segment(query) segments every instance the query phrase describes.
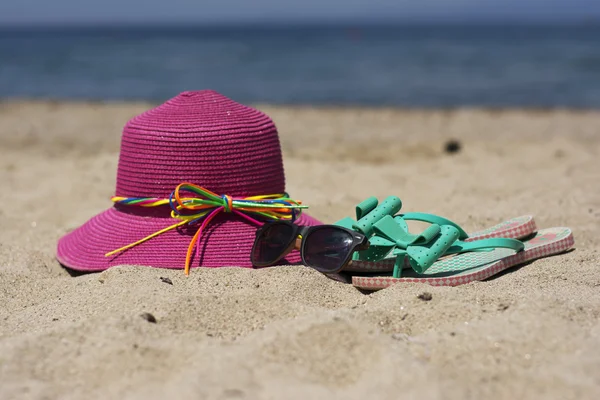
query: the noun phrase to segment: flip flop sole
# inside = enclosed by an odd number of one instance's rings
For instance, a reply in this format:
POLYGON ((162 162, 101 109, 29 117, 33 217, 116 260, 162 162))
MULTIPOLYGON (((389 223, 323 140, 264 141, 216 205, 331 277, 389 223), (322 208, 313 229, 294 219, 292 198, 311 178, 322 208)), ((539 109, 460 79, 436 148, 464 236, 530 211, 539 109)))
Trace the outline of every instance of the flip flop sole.
POLYGON ((565 252, 574 246, 574 238, 570 228, 562 227, 539 230, 534 237, 524 242, 526 249, 517 253, 508 249, 498 249, 488 252, 470 252, 444 258, 435 263, 423 274, 418 274, 413 270, 403 270, 404 277, 397 278, 382 276, 373 277, 365 276, 352 276, 352 283, 355 287, 367 290, 379 290, 401 282, 409 283, 413 282, 429 284, 435 286, 457 286, 471 282, 484 280, 506 269, 537 259, 565 252))
MULTIPOLYGON (((463 241, 467 242, 492 238, 506 238, 521 239, 531 235, 537 230, 536 224, 533 216, 528 215, 514 218, 507 220, 487 229, 471 233, 468 238, 463 241)), ((365 273, 370 272, 388 272, 393 271, 394 265, 394 258, 374 262, 370 261, 354 260, 342 270, 345 272, 361 272, 365 273)), ((407 258, 404 268, 410 268, 407 258)))

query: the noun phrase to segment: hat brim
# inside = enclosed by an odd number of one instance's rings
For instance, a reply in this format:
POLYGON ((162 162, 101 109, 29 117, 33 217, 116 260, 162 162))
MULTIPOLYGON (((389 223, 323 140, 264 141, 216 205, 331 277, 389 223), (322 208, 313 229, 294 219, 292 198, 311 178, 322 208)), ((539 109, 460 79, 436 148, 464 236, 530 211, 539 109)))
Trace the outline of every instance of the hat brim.
MULTIPOLYGON (((137 241, 178 222, 169 217, 151 217, 134 215, 120 211, 113 207, 93 217, 84 224, 61 238, 57 246, 57 259, 64 267, 78 271, 102 271, 114 266, 125 265, 177 269, 184 269, 187 250, 198 226, 184 227, 170 230, 126 250, 108 257, 105 254, 137 241)), ((199 253, 191 259, 190 268, 203 267, 221 267, 230 266, 251 268, 250 255, 258 226, 235 216, 221 213, 209 223, 199 239, 199 253)), ((318 225, 322 223, 303 212, 295 222, 299 225, 318 225)), ((296 264, 301 262, 299 252, 295 250, 277 264, 296 264)))

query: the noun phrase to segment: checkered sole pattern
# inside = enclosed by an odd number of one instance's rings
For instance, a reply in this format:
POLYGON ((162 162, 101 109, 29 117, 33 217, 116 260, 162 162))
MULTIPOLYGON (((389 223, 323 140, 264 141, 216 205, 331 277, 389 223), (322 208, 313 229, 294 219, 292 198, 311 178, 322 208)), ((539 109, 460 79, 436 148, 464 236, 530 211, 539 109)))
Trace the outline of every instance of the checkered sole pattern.
POLYGON ((352 284, 356 287, 366 290, 379 290, 400 283, 425 283, 435 286, 457 286, 471 282, 484 280, 504 270, 530 261, 549 256, 559 254, 568 250, 574 246, 574 238, 570 228, 550 228, 541 230, 532 239, 525 242, 525 250, 517 253, 504 249, 497 249, 492 252, 482 253, 475 252, 462 254, 437 262, 428 270, 426 274, 418 275, 411 270, 415 276, 409 276, 398 278, 381 276, 375 277, 352 276, 352 284), (506 255, 496 261, 482 264, 480 261, 498 256, 503 253, 506 255), (453 268, 457 268, 458 264, 463 264, 463 270, 450 270, 453 268))
MULTIPOLYGON (((469 235, 465 242, 470 242, 478 240, 493 238, 508 238, 521 239, 531 235, 536 232, 537 228, 534 217, 529 216, 522 216, 510 219, 487 229, 479 231, 469 235)), ((348 266, 344 268, 344 272, 388 272, 393 271, 395 258, 390 258, 374 262, 372 261, 354 261, 348 266)), ((406 257, 404 268, 410 268, 409 260, 406 257)))

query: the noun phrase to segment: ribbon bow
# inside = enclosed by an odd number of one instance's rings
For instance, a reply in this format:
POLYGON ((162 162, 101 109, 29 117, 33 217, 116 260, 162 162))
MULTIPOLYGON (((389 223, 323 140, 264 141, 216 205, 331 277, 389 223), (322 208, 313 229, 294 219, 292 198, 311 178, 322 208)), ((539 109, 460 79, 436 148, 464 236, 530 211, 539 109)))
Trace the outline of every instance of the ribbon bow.
POLYGON ((185 274, 189 275, 190 262, 195 246, 197 255, 200 250, 199 239, 204 229, 213 218, 222 212, 235 214, 257 225, 263 225, 254 216, 270 219, 289 220, 293 221, 301 214, 301 209, 308 208, 299 202, 289 198, 287 194, 277 194, 253 196, 242 198, 236 198, 226 195, 219 195, 209 190, 190 183, 182 183, 172 192, 168 199, 152 198, 140 198, 112 197, 112 201, 117 204, 145 207, 155 207, 169 204, 171 208, 171 217, 181 221, 174 224, 135 242, 105 254, 107 257, 128 249, 168 231, 187 224, 194 224, 202 220, 202 224, 191 240, 186 256, 185 269, 185 274), (182 197, 180 191, 192 192, 200 197, 182 197))
POLYGON ((398 278, 405 263, 405 258, 408 257, 411 266, 416 273, 423 274, 441 256, 448 253, 450 249, 457 241, 459 237, 459 231, 454 226, 433 224, 419 234, 411 234, 406 230, 392 217, 388 215, 376 222, 373 227, 375 234, 369 246, 379 253, 392 253, 396 258, 393 276, 398 278))

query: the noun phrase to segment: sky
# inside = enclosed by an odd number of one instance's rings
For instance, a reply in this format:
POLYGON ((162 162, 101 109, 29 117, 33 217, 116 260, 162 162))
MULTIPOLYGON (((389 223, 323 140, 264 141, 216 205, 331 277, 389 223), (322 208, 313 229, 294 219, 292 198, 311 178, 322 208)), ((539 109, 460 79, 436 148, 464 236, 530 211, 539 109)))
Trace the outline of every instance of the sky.
POLYGON ((600 0, 210 0, 20 0, 0 0, 0 24, 5 25, 115 23, 174 23, 178 22, 195 23, 251 22, 263 20, 317 22, 322 20, 353 21, 387 19, 403 21, 453 19, 478 21, 491 19, 498 20, 563 20, 600 19, 600 0))

